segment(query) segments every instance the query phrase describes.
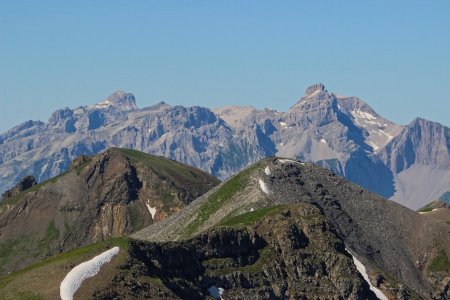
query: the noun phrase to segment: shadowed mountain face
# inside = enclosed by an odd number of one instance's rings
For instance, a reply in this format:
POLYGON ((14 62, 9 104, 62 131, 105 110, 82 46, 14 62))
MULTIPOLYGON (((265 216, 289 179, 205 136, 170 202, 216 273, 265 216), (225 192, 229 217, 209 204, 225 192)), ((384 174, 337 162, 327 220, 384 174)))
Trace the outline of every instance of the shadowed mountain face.
POLYGON ((164 218, 180 209, 216 185, 220 182, 213 177, 195 168, 162 158, 127 149, 111 149, 94 157, 79 157, 66 173, 38 185, 29 184, 29 188, 13 193, 5 193, 5 197, 0 204, 0 273, 5 273, 25 266, 43 258, 57 253, 111 238, 127 235, 164 218))
POLYGON ((26 175, 33 175, 39 182, 59 174, 68 168, 72 159, 83 154, 92 155, 111 147, 131 148, 177 160, 199 168, 220 178, 225 178, 262 158, 275 155, 310 161, 327 168, 374 192, 414 209, 419 208, 447 192, 450 185, 450 139, 449 128, 437 123, 419 119, 406 126, 400 126, 380 116, 360 98, 339 96, 327 91, 323 84, 316 84, 307 88, 304 96, 285 113, 267 109, 257 110, 250 107, 229 107, 211 110, 200 107, 171 106, 162 102, 151 107, 140 109, 136 106, 134 97, 129 93, 117 92, 98 104, 74 109, 65 108, 54 112, 48 122, 28 121, 0 135, 0 192, 8 189, 26 175))

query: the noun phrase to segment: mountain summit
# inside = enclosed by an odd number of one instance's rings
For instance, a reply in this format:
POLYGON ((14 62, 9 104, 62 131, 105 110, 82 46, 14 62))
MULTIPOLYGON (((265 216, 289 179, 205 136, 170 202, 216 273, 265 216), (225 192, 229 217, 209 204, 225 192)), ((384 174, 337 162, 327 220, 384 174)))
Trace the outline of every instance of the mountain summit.
POLYGON ((306 89, 304 97, 308 97, 314 94, 314 93, 321 92, 326 92, 325 85, 321 83, 317 83, 310 86, 306 89))
POLYGON ((122 111, 129 111, 138 109, 134 95, 130 93, 127 93, 121 90, 119 90, 110 95, 108 98, 97 104, 93 107, 100 108, 106 108, 112 106, 122 111))

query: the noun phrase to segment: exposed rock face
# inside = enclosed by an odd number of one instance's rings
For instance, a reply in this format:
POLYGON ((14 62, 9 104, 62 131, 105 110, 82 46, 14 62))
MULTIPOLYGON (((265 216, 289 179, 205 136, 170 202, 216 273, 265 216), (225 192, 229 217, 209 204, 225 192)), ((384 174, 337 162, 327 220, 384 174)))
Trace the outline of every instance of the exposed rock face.
POLYGON ((396 191, 393 196, 392 199, 404 205, 417 209, 434 200, 438 199, 443 194, 448 191, 450 184, 450 128, 441 125, 441 124, 417 118, 403 129, 385 148, 381 150, 378 156, 391 170, 395 177, 395 183, 396 191), (424 199, 430 200, 424 204, 424 199))
POLYGON ((400 126, 378 115, 372 108, 359 98, 339 96, 327 91, 323 84, 316 84, 307 88, 304 96, 285 113, 267 109, 259 110, 249 107, 228 107, 211 111, 207 108, 172 106, 162 102, 150 107, 138 109, 132 94, 119 91, 98 104, 70 109, 66 108, 53 113, 48 123, 28 121, 0 135, 0 192, 10 188, 25 175, 32 174, 39 182, 57 175, 69 168, 71 160, 80 155, 92 155, 111 147, 130 148, 175 159, 199 168, 220 178, 225 178, 262 158, 275 155, 310 161, 327 168, 370 190, 414 209, 418 208, 436 199, 449 189, 450 183, 450 129, 440 124, 418 119, 407 126, 400 126))
POLYGON ((162 219, 179 210, 190 202, 218 184, 218 180, 192 167, 162 158, 152 156, 132 150, 111 149, 92 158, 82 157, 75 161, 70 170, 59 177, 40 184, 31 191, 12 199, 8 198, 0 204, 0 253, 0 274, 23 267, 42 258, 50 255, 114 237, 124 236, 162 219))
POLYGON ((308 87, 305 92, 305 97, 307 97, 315 93, 316 92, 325 92, 325 86, 321 83, 317 83, 319 84, 315 84, 308 87))
POLYGON ((112 296, 127 299, 135 299, 157 297, 177 299, 205 299, 209 294, 208 289, 214 286, 224 288, 223 299, 281 299, 286 297, 294 299, 318 298, 323 299, 377 299, 356 269, 341 240, 319 210, 310 205, 305 205, 289 209, 283 209, 278 213, 267 217, 248 227, 220 227, 203 233, 197 237, 182 243, 151 243, 135 241, 131 242, 130 260, 124 267, 124 271, 116 277, 114 284, 99 290, 92 297, 98 299, 105 299, 112 296), (161 283, 155 284, 154 278, 159 278, 161 283), (139 288, 130 289, 130 283, 139 288))

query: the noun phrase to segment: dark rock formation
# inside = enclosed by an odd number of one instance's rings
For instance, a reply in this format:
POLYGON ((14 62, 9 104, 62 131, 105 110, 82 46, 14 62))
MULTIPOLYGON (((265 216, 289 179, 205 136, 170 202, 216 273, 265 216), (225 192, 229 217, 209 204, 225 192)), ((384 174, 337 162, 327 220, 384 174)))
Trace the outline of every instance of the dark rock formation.
POLYGON ((204 299, 211 294, 207 290, 213 286, 224 288, 223 299, 338 299, 377 299, 356 269, 349 254, 345 250, 344 244, 330 224, 319 210, 310 205, 282 209, 278 213, 268 216, 248 227, 219 227, 204 233, 188 241, 173 243, 151 243, 132 240, 130 247, 130 259, 121 272, 110 286, 99 289, 93 296, 97 299, 105 299, 111 295, 125 299, 136 299, 158 297, 173 299, 204 299), (132 289, 129 282, 133 282, 132 289))
POLYGON ((3 193, 0 199, 0 201, 6 200, 6 199, 15 197, 15 196, 19 195, 19 193, 28 189, 37 184, 37 183, 34 177, 30 175, 23 177, 13 188, 12 188, 8 190, 3 193))

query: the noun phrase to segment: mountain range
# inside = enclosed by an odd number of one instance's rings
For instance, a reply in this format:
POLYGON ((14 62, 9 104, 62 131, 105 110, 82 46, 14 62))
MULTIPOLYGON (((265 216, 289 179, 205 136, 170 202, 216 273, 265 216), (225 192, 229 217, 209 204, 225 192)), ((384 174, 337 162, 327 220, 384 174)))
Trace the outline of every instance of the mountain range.
POLYGON ((14 264, 22 269, 0 277, 0 293, 4 299, 56 299, 60 294, 63 299, 235 299, 421 299, 445 300, 450 298, 450 210, 447 203, 436 201, 419 213, 381 197, 356 185, 328 170, 311 163, 276 157, 263 159, 232 176, 220 184, 210 176, 183 164, 128 149, 111 149, 89 159, 77 159, 67 173, 38 185, 28 179, 10 192, 16 200, 8 199, 1 204, 0 220, 10 219, 0 227, 0 238, 7 235, 13 243, 0 239, 0 262, 10 267, 14 264), (59 246, 72 245, 52 254, 46 259, 35 258, 38 263, 29 265, 35 251, 20 250, 20 227, 25 222, 29 233, 35 233, 36 241, 28 240, 28 249, 54 249, 59 246), (111 253, 115 256, 102 265, 96 266, 100 258, 111 253), (172 199, 167 199, 167 190, 171 191, 172 199), (79 209, 66 209, 76 204, 79 209), (127 228, 126 224, 141 224, 127 228), (193 194, 200 196, 192 201, 193 194))
POLYGON ((371 191, 413 209, 417 209, 440 197, 450 190, 450 129, 442 124, 418 118, 406 125, 398 125, 377 114, 369 105, 359 98, 336 95, 327 91, 323 84, 314 84, 306 89, 305 95, 286 112, 280 112, 270 109, 258 110, 251 107, 230 107, 211 109, 196 106, 192 107, 172 106, 162 102, 146 108, 138 108, 133 94, 118 91, 97 104, 73 109, 66 108, 55 111, 46 123, 39 121, 27 121, 0 135, 0 192, 9 189, 27 175, 32 175, 40 182, 66 171, 75 157, 82 155, 94 155, 111 147, 130 148, 180 161, 203 170, 219 178, 224 179, 247 166, 265 157, 278 156, 313 162, 334 172, 371 191))

